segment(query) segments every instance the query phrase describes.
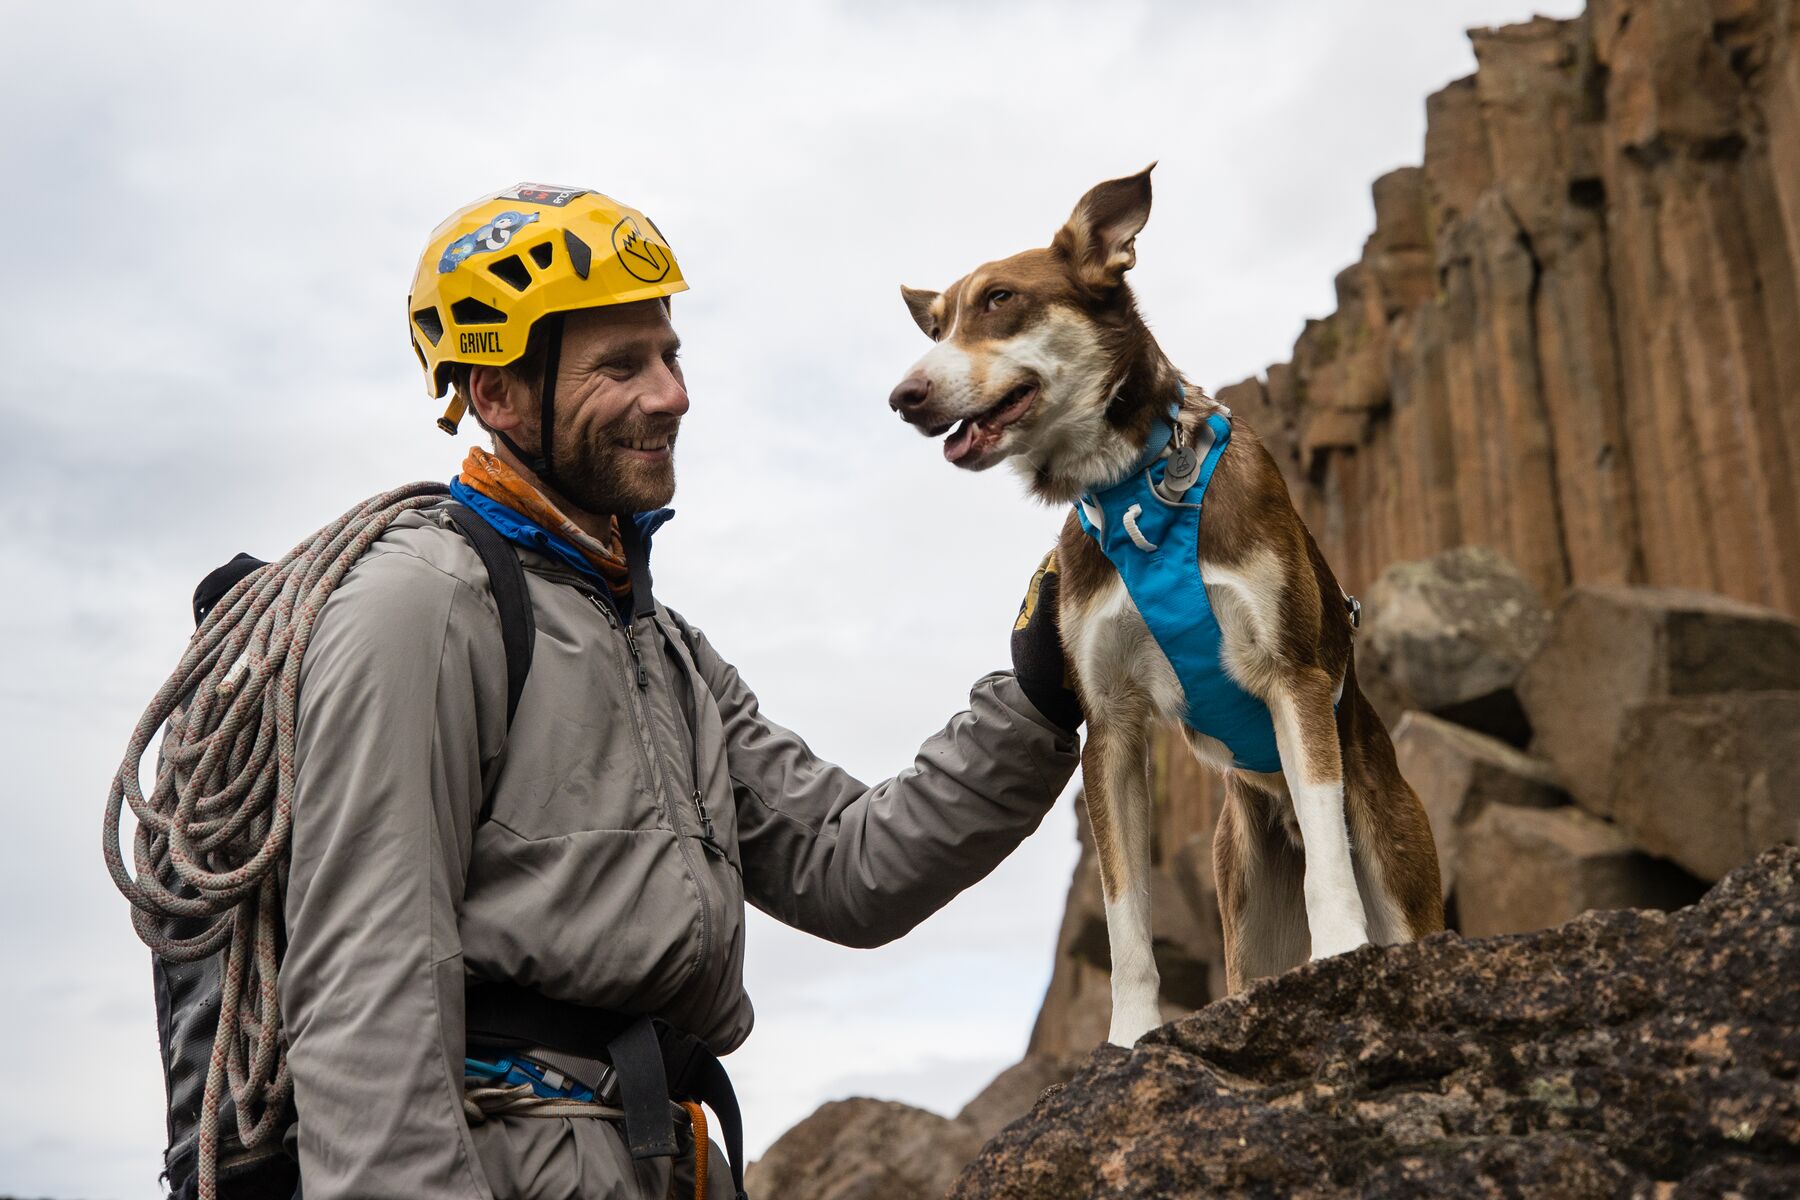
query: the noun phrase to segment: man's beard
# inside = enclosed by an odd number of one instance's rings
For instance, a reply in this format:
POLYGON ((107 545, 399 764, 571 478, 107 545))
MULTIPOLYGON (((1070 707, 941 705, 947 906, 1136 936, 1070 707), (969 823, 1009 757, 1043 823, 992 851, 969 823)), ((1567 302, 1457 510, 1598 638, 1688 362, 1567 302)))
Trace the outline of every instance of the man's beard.
POLYGON ((632 418, 621 418, 585 437, 577 430, 567 430, 559 437, 554 465, 557 491, 585 512, 623 514, 647 511, 667 506, 676 490, 673 460, 674 435, 679 425, 679 418, 632 418), (670 440, 670 454, 660 463, 644 463, 619 443, 625 440, 652 440, 667 436, 670 440))

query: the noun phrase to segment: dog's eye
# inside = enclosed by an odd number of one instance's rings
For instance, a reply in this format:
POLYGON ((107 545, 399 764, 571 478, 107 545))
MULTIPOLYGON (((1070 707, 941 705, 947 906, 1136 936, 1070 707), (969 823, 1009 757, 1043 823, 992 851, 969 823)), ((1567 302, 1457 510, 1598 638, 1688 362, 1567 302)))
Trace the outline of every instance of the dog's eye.
POLYGON ((996 289, 987 294, 985 305, 986 311, 992 311, 1013 297, 1013 293, 1003 289, 996 289))

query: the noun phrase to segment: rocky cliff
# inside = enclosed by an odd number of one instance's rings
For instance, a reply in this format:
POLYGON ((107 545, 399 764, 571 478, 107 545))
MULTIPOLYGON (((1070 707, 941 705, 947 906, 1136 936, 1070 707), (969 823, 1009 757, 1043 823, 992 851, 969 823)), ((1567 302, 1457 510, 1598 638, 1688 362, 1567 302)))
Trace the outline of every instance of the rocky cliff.
POLYGON ((1790 0, 1592 0, 1584 17, 1471 32, 1479 70, 1430 97, 1423 167, 1396 170, 1375 183, 1376 226, 1358 262, 1337 276, 1338 311, 1307 324, 1290 361, 1218 393, 1256 425, 1283 464, 1298 505, 1345 586, 1365 588, 1386 565, 1462 544, 1487 545, 1512 561, 1549 600, 1570 584, 1644 583, 1702 589, 1800 613, 1800 207, 1800 4, 1790 0))

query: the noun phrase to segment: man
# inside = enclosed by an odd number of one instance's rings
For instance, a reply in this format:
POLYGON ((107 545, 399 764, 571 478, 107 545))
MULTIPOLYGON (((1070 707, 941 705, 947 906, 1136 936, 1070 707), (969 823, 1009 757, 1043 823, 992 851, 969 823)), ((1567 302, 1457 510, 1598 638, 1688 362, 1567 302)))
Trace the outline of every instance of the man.
MULTIPOLYGON (((469 408, 496 439, 495 453, 472 449, 452 492, 516 545, 536 626, 534 661, 509 728, 503 639, 483 562, 441 509, 407 514, 360 561, 325 606, 303 665, 281 999, 296 1090, 301 1171, 306 1198, 656 1197, 693 1194, 700 1158, 712 1162, 706 1195, 730 1197, 728 1174, 681 1120, 672 1157, 619 1115, 646 1076, 617 1055, 581 1050, 580 1027, 651 1015, 723 1055, 748 1037, 753 1015, 741 981, 745 899, 786 923, 848 946, 876 946, 902 934, 985 874, 1033 830, 1074 769, 1079 709, 1063 684, 1051 589, 1013 634, 1020 675, 990 674, 903 774, 871 788, 814 756, 797 736, 762 715, 751 689, 705 637, 652 594, 649 545, 674 491, 674 448, 688 402, 667 298, 687 285, 650 219, 592 191, 524 185, 455 213, 425 247, 409 305, 413 337, 434 396, 454 387, 447 428, 469 408)), ((671 1115, 666 1090, 649 1107, 666 1127, 671 1115)))

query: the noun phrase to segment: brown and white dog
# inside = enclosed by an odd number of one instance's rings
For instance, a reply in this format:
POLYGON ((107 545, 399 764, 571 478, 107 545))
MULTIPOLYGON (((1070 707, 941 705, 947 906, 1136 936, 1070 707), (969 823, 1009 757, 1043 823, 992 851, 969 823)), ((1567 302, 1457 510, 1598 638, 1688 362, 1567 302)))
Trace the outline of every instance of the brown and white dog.
MULTIPOLYGON (((1088 724, 1083 760, 1085 797, 1099 859, 1113 963, 1110 1041, 1127 1046, 1161 1021, 1151 933, 1149 743, 1158 728, 1177 728, 1200 760, 1223 770, 1226 796, 1213 847, 1229 988, 1361 945, 1413 940, 1443 926, 1439 873, 1430 827, 1417 797, 1398 771, 1388 733, 1356 683, 1346 598, 1291 502, 1281 473, 1252 430, 1232 417, 1231 434, 1203 499, 1197 570, 1222 633, 1221 658, 1226 674, 1270 709, 1281 770, 1275 774, 1237 770, 1224 744, 1189 727, 1182 685, 1110 561, 1070 513, 1060 536, 1060 632, 1088 724)), ((1150 168, 1134 176, 1099 184, 1084 196, 1050 245, 982 265, 940 293, 902 288, 912 318, 936 344, 896 386, 889 403, 907 422, 944 441, 944 455, 956 466, 980 471, 1010 458, 1040 500, 1065 505, 1126 475, 1144 452, 1171 399, 1183 394, 1179 421, 1191 435, 1210 412, 1229 413, 1180 376, 1146 328, 1124 279, 1151 206, 1150 168)))

